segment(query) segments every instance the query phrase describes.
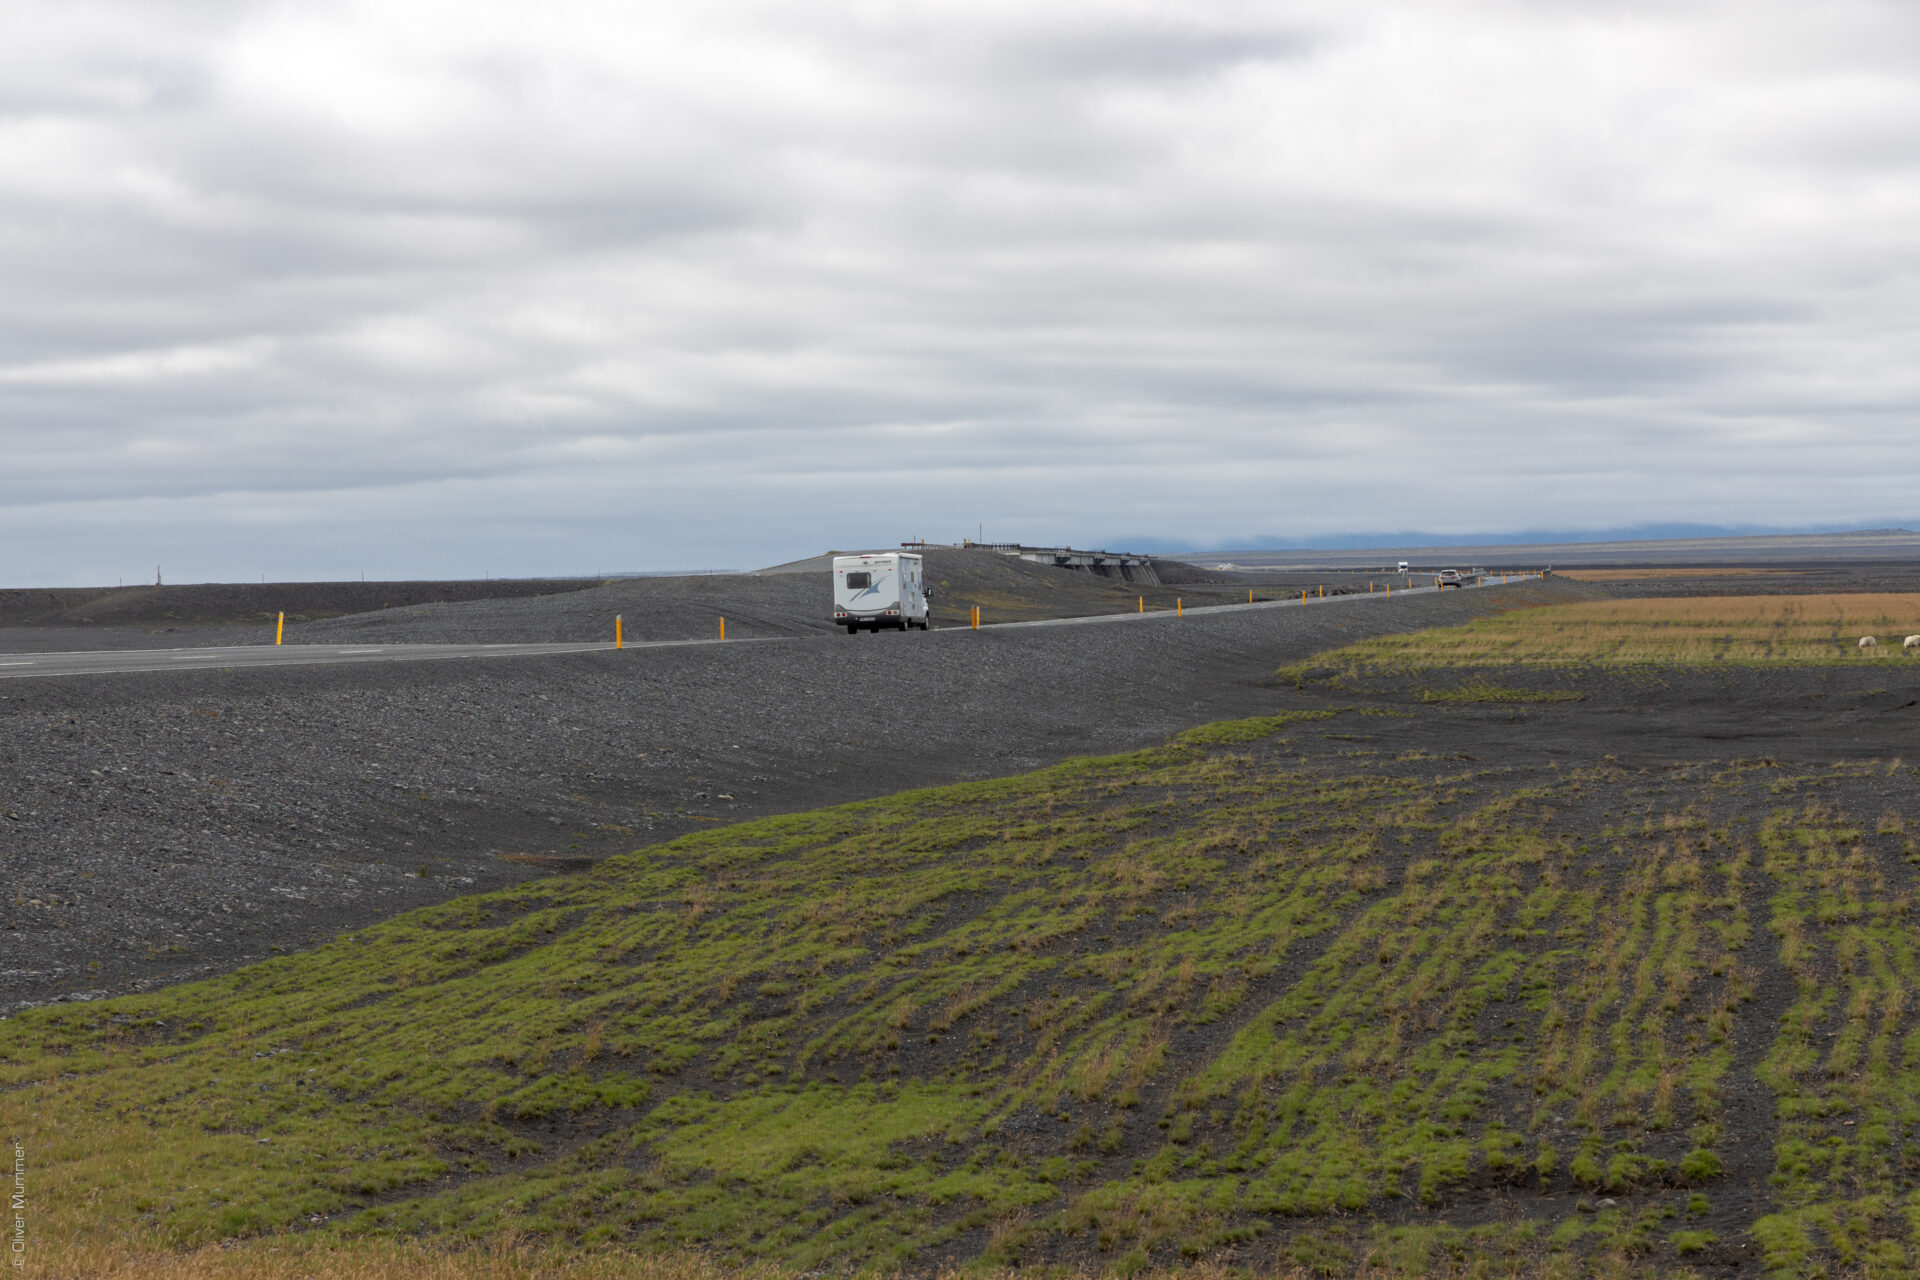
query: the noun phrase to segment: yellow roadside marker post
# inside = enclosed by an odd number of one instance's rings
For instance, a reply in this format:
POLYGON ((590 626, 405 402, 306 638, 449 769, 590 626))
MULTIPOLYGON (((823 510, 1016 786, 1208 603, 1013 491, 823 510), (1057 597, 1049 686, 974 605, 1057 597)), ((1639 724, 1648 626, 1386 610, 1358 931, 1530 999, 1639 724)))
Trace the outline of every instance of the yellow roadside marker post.
POLYGON ((284 626, 284 613, 283 611, 278 614, 276 629, 275 645, 281 645, 282 641, 284 626))
POLYGON ((1144 597, 1140 596, 1138 599, 1138 612, 1144 614, 1144 597))
POLYGON ((1183 601, 1177 597, 1176 604, 1176 609, 1177 617, 1183 617, 1183 601))
POLYGON ((1248 592, 1248 602, 1249 604, 1253 603, 1253 590, 1250 588, 1248 592))
POLYGON ((623 623, 621 615, 616 615, 615 624, 615 647, 618 651, 623 648, 623 623))
POLYGON ((1318 590, 1320 599, 1325 597, 1325 590, 1324 585, 1321 585, 1318 590))
POLYGON ((724 617, 719 617, 719 639, 723 641, 726 637, 725 621, 724 617))

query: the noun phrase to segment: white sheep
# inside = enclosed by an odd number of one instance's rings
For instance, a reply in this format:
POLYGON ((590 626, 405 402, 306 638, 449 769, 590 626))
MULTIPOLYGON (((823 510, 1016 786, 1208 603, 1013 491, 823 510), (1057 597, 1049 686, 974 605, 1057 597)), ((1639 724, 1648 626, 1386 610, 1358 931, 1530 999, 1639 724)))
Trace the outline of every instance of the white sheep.
POLYGON ((1868 635, 1860 638, 1858 642, 1858 649, 1865 650, 1876 647, 1878 642, 1874 636, 1868 635))
POLYGON ((1908 650, 1920 648, 1920 635, 1908 635, 1903 642, 1903 650, 1908 650))

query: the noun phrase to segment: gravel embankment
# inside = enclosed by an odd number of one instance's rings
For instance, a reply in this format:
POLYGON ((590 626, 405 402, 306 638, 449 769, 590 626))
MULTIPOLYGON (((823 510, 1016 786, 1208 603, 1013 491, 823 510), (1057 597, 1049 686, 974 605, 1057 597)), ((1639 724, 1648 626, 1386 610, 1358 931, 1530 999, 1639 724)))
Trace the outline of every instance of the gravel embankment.
MULTIPOLYGON (((138 989, 218 971, 447 897, 594 860, 707 825, 1035 767, 1071 755, 1129 749, 1200 722, 1273 710, 1273 668, 1360 636, 1457 623, 1503 606, 1587 595, 1572 584, 1536 584, 1309 608, 1190 615, 1093 626, 796 638, 778 641, 552 657, 31 679, 0 683, 0 847, 8 874, 0 946, 0 1008, 138 989)), ((579 597, 571 593, 533 603, 564 609, 579 597)))
POLYGON ((318 621, 287 629, 290 643, 496 643, 612 640, 615 615, 622 616, 625 637, 637 641, 713 637, 720 617, 726 617, 730 637, 747 638, 829 633, 832 595, 826 575, 715 575, 698 577, 617 580, 574 593, 534 598, 425 604, 318 621))
POLYGON ((140 626, 192 625, 271 621, 279 611, 297 619, 342 615, 433 601, 456 601, 563 594, 596 585, 599 579, 497 579, 442 581, 223 583, 124 586, 113 588, 0 588, 0 627, 38 624, 140 626))
POLYGON ((108 588, 0 589, 0 653, 217 647, 271 643, 277 617, 284 612, 290 627, 325 618, 366 615, 428 603, 447 605, 529 597, 550 597, 593 588, 599 579, 197 584, 108 588))

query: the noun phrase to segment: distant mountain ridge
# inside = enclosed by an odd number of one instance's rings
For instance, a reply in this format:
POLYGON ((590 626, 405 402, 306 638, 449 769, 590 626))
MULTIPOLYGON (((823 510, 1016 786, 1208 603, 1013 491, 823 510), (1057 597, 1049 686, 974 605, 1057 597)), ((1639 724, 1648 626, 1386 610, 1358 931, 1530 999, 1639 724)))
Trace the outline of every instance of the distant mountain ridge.
POLYGON ((1206 544, 1154 536, 1109 538, 1106 544, 1154 554, 1216 556, 1227 550, 1268 551, 1368 550, 1386 548, 1447 548, 1467 546, 1556 546, 1762 538, 1863 537, 1920 536, 1920 532, 1901 526, 1862 528, 1690 524, 1674 522, 1646 524, 1607 529, 1533 530, 1447 534, 1407 530, 1318 535, 1292 538, 1268 535, 1206 544))
POLYGON ((1251 547, 1182 554, 1204 566, 1227 561, 1243 567, 1376 567, 1405 559, 1418 566, 1479 565, 1516 567, 1573 566, 1627 566, 1657 564, 1734 565, 1920 559, 1920 533, 1903 527, 1866 530, 1549 541, 1493 541, 1440 543, 1408 539, 1337 547, 1251 547))

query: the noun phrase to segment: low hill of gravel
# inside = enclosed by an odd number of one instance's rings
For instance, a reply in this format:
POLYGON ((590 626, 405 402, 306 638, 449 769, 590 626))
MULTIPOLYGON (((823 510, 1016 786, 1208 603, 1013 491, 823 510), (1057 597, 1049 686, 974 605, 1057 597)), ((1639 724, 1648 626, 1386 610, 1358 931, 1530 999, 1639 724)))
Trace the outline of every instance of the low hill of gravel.
POLYGON ((451 602, 546 596, 578 591, 597 585, 598 578, 453 581, 265 583, 221 583, 105 588, 0 589, 0 628, 48 626, 194 627, 271 624, 282 610, 291 622, 439 602, 451 602))
POLYGON ((830 600, 824 583, 729 574, 666 578, 616 579, 563 595, 508 599, 429 603, 323 620, 288 629, 290 643, 503 643, 613 640, 615 616, 622 617, 625 637, 632 641, 708 638, 716 634, 719 618, 727 617, 729 635, 744 638, 826 631, 830 600))

